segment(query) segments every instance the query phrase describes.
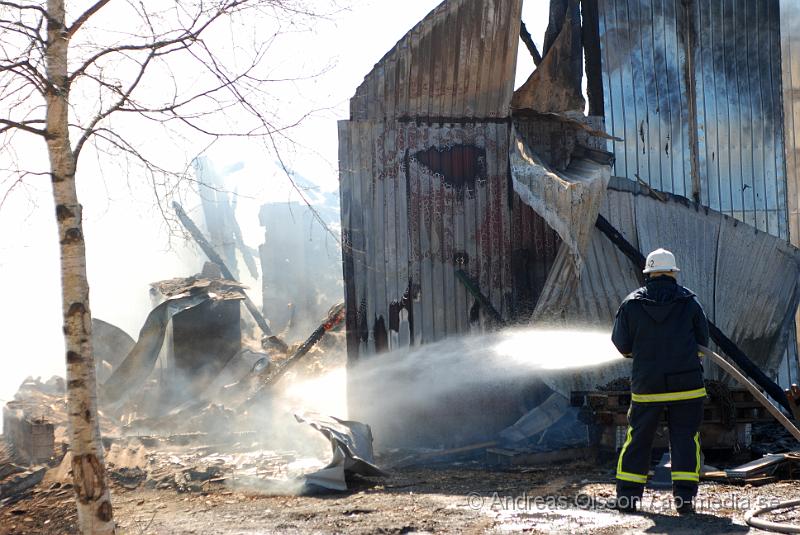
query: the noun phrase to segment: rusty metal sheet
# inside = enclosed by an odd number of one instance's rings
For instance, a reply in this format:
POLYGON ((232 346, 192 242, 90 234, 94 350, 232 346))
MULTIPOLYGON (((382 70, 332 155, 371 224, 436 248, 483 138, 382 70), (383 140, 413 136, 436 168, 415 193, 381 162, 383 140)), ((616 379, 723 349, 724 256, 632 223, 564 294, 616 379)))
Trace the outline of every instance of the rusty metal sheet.
POLYGON ((471 328, 469 312, 474 302, 454 276, 455 267, 464 268, 498 309, 508 314, 512 300, 510 264, 511 224, 507 163, 510 103, 513 90, 522 0, 445 0, 413 28, 377 63, 351 99, 351 121, 340 122, 340 148, 342 229, 346 244, 344 258, 348 345, 351 356, 407 345, 432 342, 450 334, 467 332, 471 328))
POLYGON ((507 314, 511 308, 511 221, 507 169, 510 125, 499 123, 426 125, 409 122, 398 123, 342 121, 340 126, 342 209, 345 255, 348 344, 362 355, 415 343, 433 342, 449 335, 470 331, 469 311, 473 303, 454 276, 458 266, 481 284, 482 289, 497 309, 507 314))
POLYGON ((445 0, 425 17, 393 47, 365 78, 351 101, 351 120, 374 120, 416 117, 501 118, 510 115, 509 104, 513 93, 522 0, 445 0))

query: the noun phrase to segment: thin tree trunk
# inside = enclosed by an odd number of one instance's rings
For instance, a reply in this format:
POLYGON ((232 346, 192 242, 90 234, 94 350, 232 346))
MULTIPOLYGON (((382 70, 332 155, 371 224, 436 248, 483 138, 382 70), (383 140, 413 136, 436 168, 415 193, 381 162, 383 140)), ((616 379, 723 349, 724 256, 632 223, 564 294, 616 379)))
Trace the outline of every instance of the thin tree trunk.
POLYGON ((79 529, 85 534, 115 533, 109 490, 107 486, 97 411, 95 368, 91 342, 91 320, 81 208, 78 202, 75 182, 76 162, 70 143, 68 125, 68 97, 67 64, 68 40, 65 29, 65 11, 64 0, 48 0, 48 39, 46 55, 46 71, 50 85, 47 95, 47 144, 60 244, 64 332, 66 346, 68 419, 74 488, 76 493, 79 529))

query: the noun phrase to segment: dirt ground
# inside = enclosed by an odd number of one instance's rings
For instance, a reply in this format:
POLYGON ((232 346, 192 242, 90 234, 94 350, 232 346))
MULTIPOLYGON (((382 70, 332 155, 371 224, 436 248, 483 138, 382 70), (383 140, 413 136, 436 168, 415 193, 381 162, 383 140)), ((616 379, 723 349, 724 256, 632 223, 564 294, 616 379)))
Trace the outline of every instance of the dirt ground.
MULTIPOLYGON (((179 493, 173 490, 138 489, 130 490, 115 486, 113 490, 115 514, 121 533, 130 534, 376 533, 499 533, 523 531, 530 533, 730 533, 749 532, 742 518, 747 510, 772 500, 783 501, 800 496, 800 481, 777 482, 757 488, 705 483, 701 484, 699 513, 691 517, 678 517, 667 492, 647 490, 642 513, 627 515, 603 508, 603 502, 613 494, 613 474, 610 466, 599 467, 580 462, 557 468, 531 468, 497 472, 467 465, 435 469, 400 469, 384 480, 359 480, 350 492, 310 496, 266 496, 220 488, 208 493, 179 493)), ((73 533, 75 516, 71 488, 38 488, 31 497, 0 508, 0 534, 73 533)), ((800 513, 792 512, 782 518, 799 523, 800 513)))

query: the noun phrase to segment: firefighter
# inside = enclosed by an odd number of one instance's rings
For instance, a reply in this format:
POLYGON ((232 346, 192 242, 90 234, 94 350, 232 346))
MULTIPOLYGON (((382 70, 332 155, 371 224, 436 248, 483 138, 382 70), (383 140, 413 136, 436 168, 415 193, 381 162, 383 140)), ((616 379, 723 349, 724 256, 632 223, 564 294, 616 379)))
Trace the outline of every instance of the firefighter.
POLYGON ((699 433, 706 393, 698 345, 708 346, 709 331, 706 316, 694 293, 678 284, 675 276, 679 271, 673 253, 664 249, 657 249, 648 255, 644 271, 646 284, 626 297, 618 310, 613 329, 612 342, 624 356, 633 359, 631 381, 631 403, 628 413, 629 426, 618 460, 616 473, 617 485, 616 508, 625 511, 634 511, 640 502, 650 466, 652 444, 662 414, 665 410, 669 433, 673 492, 676 509, 682 514, 694 512, 693 500, 697 493, 701 465, 699 433))

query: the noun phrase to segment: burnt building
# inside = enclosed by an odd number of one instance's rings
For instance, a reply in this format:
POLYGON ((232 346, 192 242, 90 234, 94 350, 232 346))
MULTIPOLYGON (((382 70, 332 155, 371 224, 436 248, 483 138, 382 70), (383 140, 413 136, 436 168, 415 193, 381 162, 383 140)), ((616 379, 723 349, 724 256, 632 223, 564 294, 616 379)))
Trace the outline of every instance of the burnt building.
POLYGON ((521 29, 522 0, 445 0, 413 28, 374 66, 351 100, 350 119, 339 123, 341 208, 348 353, 352 364, 377 353, 483 330, 488 324, 541 323, 610 327, 619 301, 641 282, 641 273, 617 243, 595 226, 599 214, 631 248, 645 253, 659 246, 672 249, 685 264, 682 281, 696 291, 711 320, 765 372, 785 384, 798 379, 794 323, 799 293, 800 253, 797 249, 797 166, 794 145, 795 60, 797 56, 796 6, 776 0, 733 1, 552 0, 550 22, 540 55, 521 29), (521 34, 538 66, 526 83, 514 91, 516 60, 521 34), (587 103, 580 88, 585 75, 587 103))

